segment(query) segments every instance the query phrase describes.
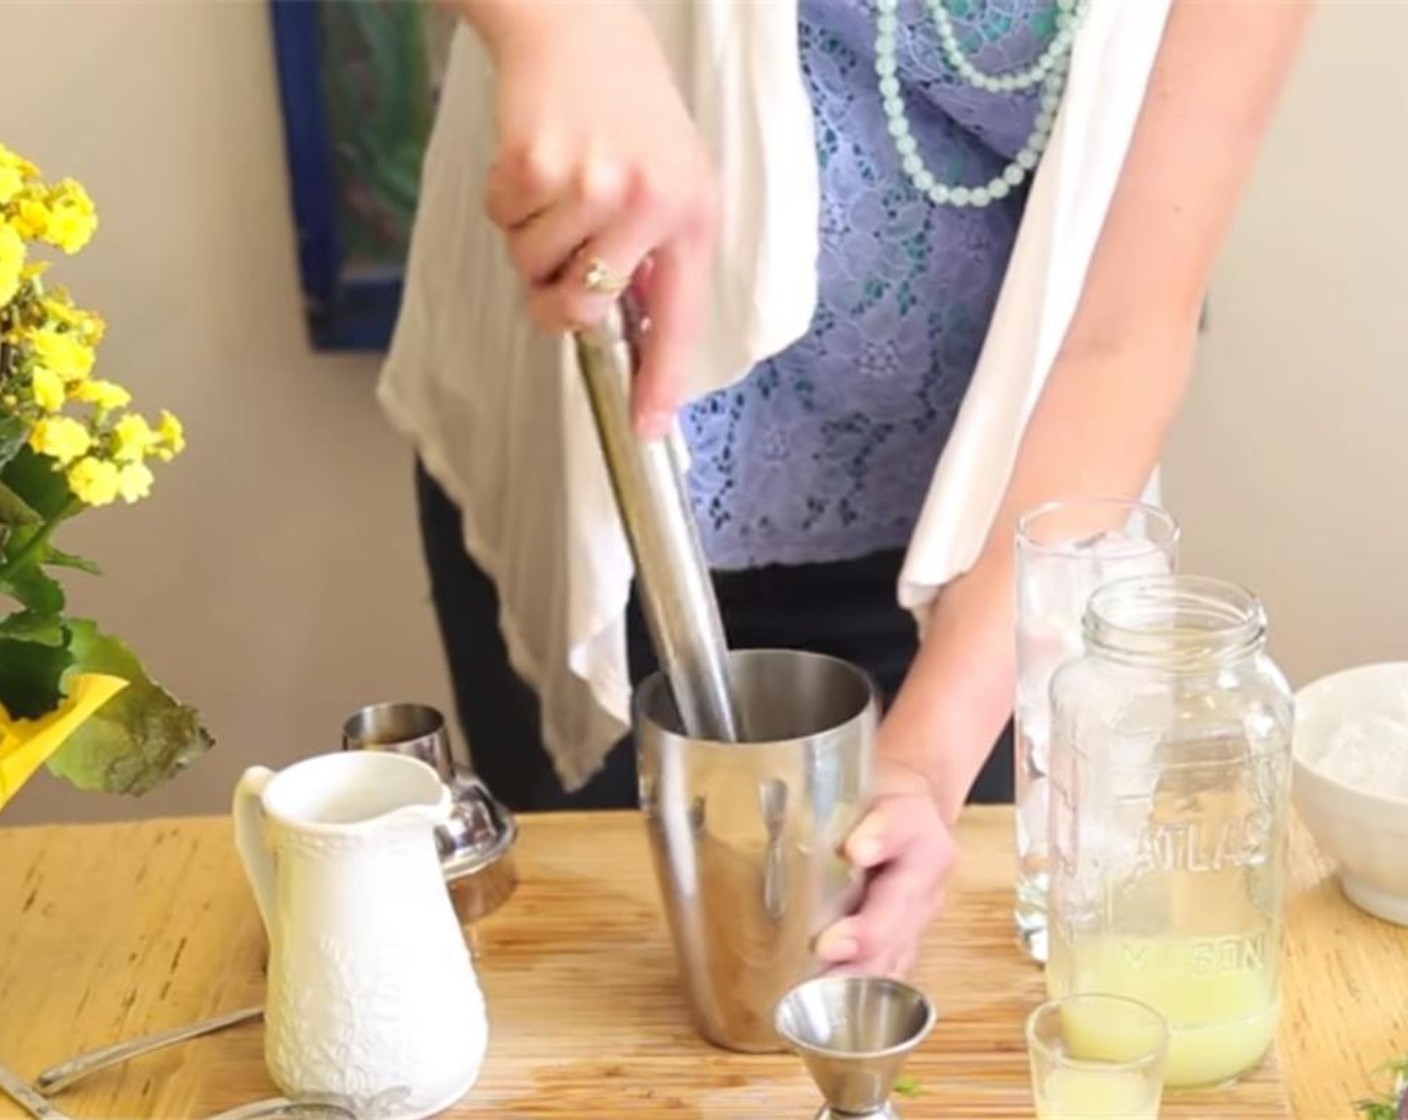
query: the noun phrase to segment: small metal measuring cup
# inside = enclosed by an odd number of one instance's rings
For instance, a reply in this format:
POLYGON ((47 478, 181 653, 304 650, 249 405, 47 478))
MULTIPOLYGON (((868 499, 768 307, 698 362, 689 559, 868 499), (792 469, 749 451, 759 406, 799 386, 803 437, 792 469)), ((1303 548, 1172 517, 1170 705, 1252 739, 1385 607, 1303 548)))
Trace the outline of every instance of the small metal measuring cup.
POLYGON ((409 702, 389 702, 362 706, 343 723, 342 744, 344 750, 371 749, 389 751, 414 757, 430 765, 447 785, 455 778, 455 769, 445 719, 438 710, 428 705, 409 702))
POLYGON ((880 976, 825 976, 794 987, 779 1003, 775 1013, 776 1031, 801 1058, 826 1103, 815 1120, 900 1120, 889 1098, 909 1056, 925 1039, 937 1020, 936 1008, 922 992, 907 984, 880 976))
POLYGON ((503 904, 517 885, 511 850, 517 838, 517 824, 509 810, 499 802, 477 776, 456 766, 443 713, 428 705, 409 702, 392 702, 367 705, 359 709, 343 723, 342 746, 344 750, 366 749, 387 751, 412 756, 431 766, 452 792, 452 817, 435 831, 445 879, 461 923, 474 923, 503 904))

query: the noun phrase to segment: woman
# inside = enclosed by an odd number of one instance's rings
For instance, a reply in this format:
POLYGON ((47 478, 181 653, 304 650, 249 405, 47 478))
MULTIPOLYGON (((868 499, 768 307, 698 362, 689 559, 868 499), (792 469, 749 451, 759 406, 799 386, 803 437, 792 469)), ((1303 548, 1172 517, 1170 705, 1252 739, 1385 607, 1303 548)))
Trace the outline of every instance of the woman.
POLYGON ((808 647, 861 662, 892 700, 880 733, 874 807, 848 841, 848 857, 871 873, 863 909, 823 935, 816 951, 835 965, 898 973, 909 965, 955 855, 949 829, 970 792, 1001 797, 1007 782, 991 749, 1008 718, 1013 690, 1011 533, 1018 512, 1059 494, 1137 494, 1150 478, 1185 387, 1207 277, 1300 35, 1303 4, 1186 0, 815 0, 759 5, 713 0, 660 4, 459 0, 464 15, 426 168, 403 313, 380 393, 391 416, 418 447, 422 517, 438 612, 475 765, 491 786, 520 807, 628 803, 634 796, 630 749, 612 746, 626 725, 626 645, 635 678, 650 662, 638 614, 625 603, 630 569, 563 332, 592 321, 630 283, 651 318, 632 407, 643 435, 667 433, 678 410, 693 455, 692 488, 732 645, 808 647))

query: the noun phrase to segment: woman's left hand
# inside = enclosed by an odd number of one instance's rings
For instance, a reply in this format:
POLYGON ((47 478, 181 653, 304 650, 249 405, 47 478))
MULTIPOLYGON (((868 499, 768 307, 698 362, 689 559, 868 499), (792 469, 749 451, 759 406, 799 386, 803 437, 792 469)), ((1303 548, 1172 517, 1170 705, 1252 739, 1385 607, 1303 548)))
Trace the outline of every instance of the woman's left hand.
POLYGON ((836 971, 901 977, 915 965, 922 935, 941 905, 945 882, 958 854, 952 835, 941 814, 930 781, 916 769, 882 757, 874 777, 872 806, 846 842, 845 853, 852 863, 869 874, 861 909, 824 930, 816 945, 817 956, 836 971))

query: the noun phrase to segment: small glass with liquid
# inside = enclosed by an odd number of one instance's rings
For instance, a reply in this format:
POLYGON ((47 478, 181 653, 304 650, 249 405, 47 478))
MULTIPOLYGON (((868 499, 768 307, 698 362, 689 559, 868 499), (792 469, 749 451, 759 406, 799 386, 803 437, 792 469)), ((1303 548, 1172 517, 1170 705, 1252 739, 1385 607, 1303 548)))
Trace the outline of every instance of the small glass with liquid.
POLYGON ((1093 993, 1077 994, 1042 1004, 1028 1018, 1025 1030, 1037 1120, 1157 1120, 1162 1094, 1164 1066, 1169 1042, 1169 1029, 1164 1017, 1145 1004, 1125 997, 1093 993))

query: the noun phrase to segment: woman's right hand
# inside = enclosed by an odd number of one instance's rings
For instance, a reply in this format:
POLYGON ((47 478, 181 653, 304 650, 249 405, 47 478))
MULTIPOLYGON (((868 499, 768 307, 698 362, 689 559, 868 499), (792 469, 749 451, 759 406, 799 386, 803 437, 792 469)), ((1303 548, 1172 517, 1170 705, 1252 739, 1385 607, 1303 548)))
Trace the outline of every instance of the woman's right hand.
POLYGON ((643 435, 664 435, 679 404, 684 376, 703 322, 715 239, 716 186, 708 153, 683 103, 652 27, 633 2, 553 4, 483 0, 479 29, 496 65, 499 149, 487 183, 486 206, 490 219, 504 232, 511 261, 527 286, 530 316, 543 330, 565 331, 599 322, 621 288, 630 283, 648 321, 633 398, 633 419, 643 435))

